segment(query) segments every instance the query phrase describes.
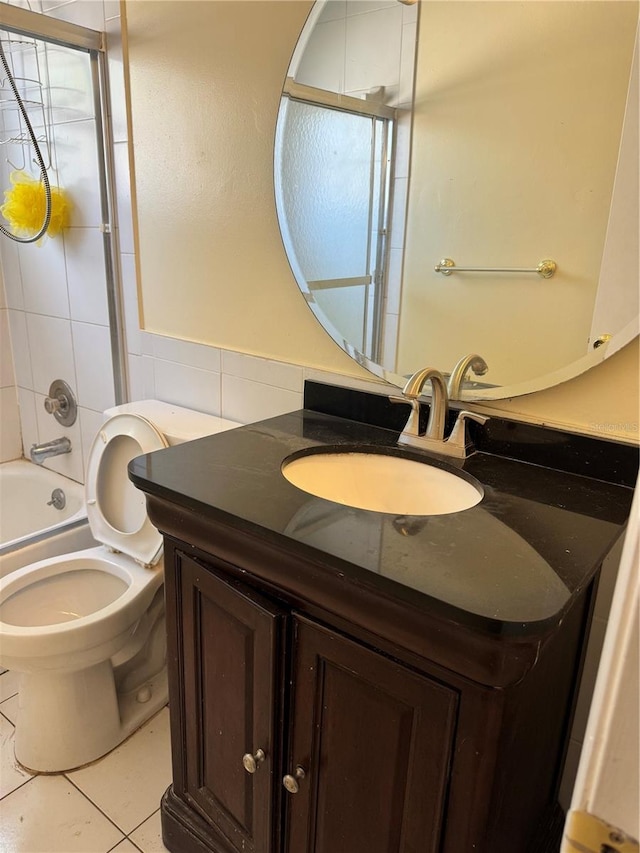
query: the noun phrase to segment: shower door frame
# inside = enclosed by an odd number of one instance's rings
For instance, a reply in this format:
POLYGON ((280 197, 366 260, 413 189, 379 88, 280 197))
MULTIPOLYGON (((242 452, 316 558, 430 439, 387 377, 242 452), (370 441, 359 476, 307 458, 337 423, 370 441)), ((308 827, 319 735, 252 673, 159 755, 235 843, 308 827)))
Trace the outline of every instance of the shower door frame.
POLYGON ((11 6, 0 2, 0 29, 16 35, 21 35, 87 53, 89 57, 92 80, 101 204, 101 229, 103 244, 115 403, 120 404, 128 400, 127 360, 122 290, 120 275, 118 237, 116 225, 115 180, 110 119, 107 107, 109 103, 109 89, 106 50, 106 34, 98 31, 15 6, 11 6))
POLYGON ((398 113, 397 109, 383 104, 333 92, 298 82, 293 77, 287 77, 283 89, 277 123, 274 159, 276 209, 281 233, 289 263, 298 285, 314 315, 325 329, 353 359, 376 375, 381 375, 377 364, 381 361, 384 305, 388 283, 389 243, 393 194, 394 162, 398 113), (307 280, 297 260, 294 244, 288 226, 280 174, 279 153, 282 149, 283 119, 290 101, 377 120, 381 125, 382 148, 380 170, 380 195, 377 216, 378 226, 376 243, 374 276, 368 275, 359 280, 347 279, 342 281, 343 285, 366 284, 364 329, 362 350, 350 343, 320 307, 312 290, 328 286, 328 282, 307 280), (371 327, 371 344, 367 353, 367 333, 368 289, 374 284, 374 303, 371 327))

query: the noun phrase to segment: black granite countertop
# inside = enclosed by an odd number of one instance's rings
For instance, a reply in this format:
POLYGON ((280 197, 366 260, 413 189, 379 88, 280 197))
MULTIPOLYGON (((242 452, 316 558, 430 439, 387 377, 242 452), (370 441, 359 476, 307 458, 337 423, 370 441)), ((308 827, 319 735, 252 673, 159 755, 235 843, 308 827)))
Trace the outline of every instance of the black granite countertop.
POLYGON ((334 448, 400 453, 445 467, 450 464, 416 451, 396 449, 397 432, 305 409, 139 457, 128 466, 131 480, 141 490, 204 517, 220 521, 308 558, 320 557, 325 570, 338 574, 346 583, 363 584, 430 612, 448 615, 462 623, 494 633, 527 634, 557 624, 572 601, 589 582, 626 524, 632 498, 631 488, 485 452, 474 453, 461 467, 483 485, 484 497, 478 505, 458 513, 433 516, 400 516, 356 509, 311 496, 290 484, 281 473, 282 461, 293 454, 334 448))

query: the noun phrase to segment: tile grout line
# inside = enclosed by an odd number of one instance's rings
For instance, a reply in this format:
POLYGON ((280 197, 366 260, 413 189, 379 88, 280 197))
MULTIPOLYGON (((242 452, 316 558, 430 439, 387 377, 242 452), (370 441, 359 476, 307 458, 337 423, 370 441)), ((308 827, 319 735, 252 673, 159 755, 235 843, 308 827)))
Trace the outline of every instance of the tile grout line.
POLYGON ((63 773, 64 778, 90 803, 121 833, 123 837, 118 842, 118 844, 122 842, 127 837, 127 833, 96 803, 65 773, 63 773))
MULTIPOLYGON (((0 706, 0 715, 5 718, 10 725, 15 729, 15 725, 7 715, 2 710, 0 706)), ((10 698, 14 698, 12 697, 7 697, 10 698)))
POLYGON ((18 786, 0 797, 0 803, 6 799, 26 785, 34 780, 36 777, 34 774, 19 784, 18 786))
POLYGON ((138 830, 142 825, 160 810, 160 804, 158 804, 158 808, 154 809, 152 813, 145 818, 128 833, 127 837, 138 830))
POLYGON ((134 847, 136 851, 140 851, 140 853, 144 853, 141 848, 132 841, 129 836, 125 836, 125 838, 117 842, 117 844, 113 847, 109 849, 106 853, 113 853, 122 842, 123 840, 127 840, 134 847))

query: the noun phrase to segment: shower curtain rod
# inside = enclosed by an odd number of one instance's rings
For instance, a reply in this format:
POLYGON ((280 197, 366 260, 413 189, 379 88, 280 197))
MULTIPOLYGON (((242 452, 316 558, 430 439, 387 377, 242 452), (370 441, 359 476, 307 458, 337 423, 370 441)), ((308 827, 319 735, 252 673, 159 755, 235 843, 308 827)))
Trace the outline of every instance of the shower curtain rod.
POLYGON ((100 32, 38 13, 19 7, 0 3, 0 29, 13 33, 37 38, 48 42, 89 52, 95 51, 103 53, 105 49, 104 34, 100 32))

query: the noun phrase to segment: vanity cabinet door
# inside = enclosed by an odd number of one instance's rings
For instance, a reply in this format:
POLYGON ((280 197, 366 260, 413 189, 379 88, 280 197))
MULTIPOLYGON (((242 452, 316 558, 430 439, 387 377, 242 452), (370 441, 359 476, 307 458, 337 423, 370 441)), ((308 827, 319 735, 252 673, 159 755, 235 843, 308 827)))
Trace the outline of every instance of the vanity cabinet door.
POLYGON ((181 555, 182 645, 184 668, 184 735, 185 741, 183 774, 186 798, 215 829, 216 850, 267 853, 273 849, 275 802, 279 802, 279 787, 274 791, 274 768, 280 777, 280 763, 275 759, 281 743, 278 709, 281 705, 280 648, 284 617, 275 605, 251 590, 216 576, 210 566, 203 568, 194 560, 181 555))
POLYGON ((293 695, 287 783, 298 791, 287 795, 287 853, 433 853, 440 849, 440 838, 457 706, 456 692, 411 671, 381 655, 301 617, 295 617, 294 629, 293 695))

